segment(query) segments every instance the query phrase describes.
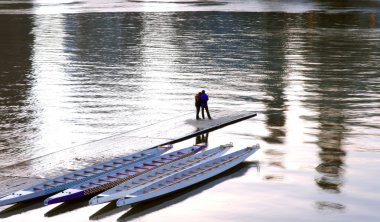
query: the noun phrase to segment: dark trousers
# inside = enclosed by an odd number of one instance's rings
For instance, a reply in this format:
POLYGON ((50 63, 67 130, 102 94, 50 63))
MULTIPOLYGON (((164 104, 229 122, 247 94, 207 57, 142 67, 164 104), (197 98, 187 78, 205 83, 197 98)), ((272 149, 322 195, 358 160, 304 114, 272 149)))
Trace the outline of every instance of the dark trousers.
POLYGON ((204 119, 205 118, 204 115, 204 110, 206 110, 208 118, 211 119, 210 112, 209 114, 208 106, 202 106, 202 118, 204 119))
POLYGON ((200 119, 199 115, 200 111, 200 106, 196 106, 196 119, 200 119))

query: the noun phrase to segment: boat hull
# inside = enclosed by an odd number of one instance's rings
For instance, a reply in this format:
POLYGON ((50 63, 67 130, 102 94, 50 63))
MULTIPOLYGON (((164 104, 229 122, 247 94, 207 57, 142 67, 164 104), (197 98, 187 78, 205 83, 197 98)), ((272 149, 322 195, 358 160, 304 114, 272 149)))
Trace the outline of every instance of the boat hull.
POLYGON ((89 202, 90 205, 100 204, 118 199, 137 191, 142 188, 146 187, 156 182, 161 179, 169 176, 178 171, 183 170, 212 159, 217 158, 224 154, 226 151, 232 147, 232 144, 228 144, 226 145, 220 146, 206 151, 180 160, 156 169, 148 173, 142 175, 108 190, 92 198, 89 202))
POLYGON ((76 185, 92 179, 111 171, 148 159, 161 154, 172 148, 172 145, 168 145, 170 146, 152 148, 135 153, 109 161, 92 166, 69 173, 52 179, 28 188, 26 189, 17 191, 9 195, 0 198, 0 206, 12 204, 44 196, 64 190, 76 185))
POLYGON ((147 160, 136 163, 107 173, 72 187, 48 198, 44 202, 45 205, 61 202, 86 196, 92 195, 111 188, 140 175, 156 168, 162 165, 169 164, 172 160, 185 158, 186 156, 194 154, 205 148, 205 145, 199 145, 190 147, 176 151, 160 156, 151 158, 147 160), (70 192, 73 190, 78 190, 82 191, 80 195, 76 192, 70 192), (176 157, 171 157, 174 155, 176 157))
MULTIPOLYGON (((169 177, 163 182, 157 182, 148 187, 143 190, 138 191, 118 200, 116 204, 119 206, 130 205, 138 203, 144 201, 162 196, 176 191, 200 182, 217 175, 235 166, 243 161, 251 155, 258 150, 258 146, 254 148, 247 148, 242 151, 241 149, 242 154, 232 160, 227 162, 219 167, 216 168, 206 173, 202 173, 195 176, 189 179, 185 179, 180 182, 174 184, 163 188, 156 191, 144 193, 150 189, 148 188, 153 188, 161 186, 164 182, 169 181, 187 174, 192 171, 200 167, 204 166, 218 160, 212 160, 179 173, 173 175, 169 177)), ((217 159, 225 158, 221 157, 217 159)), ((236 153, 241 151, 237 151, 236 153)))

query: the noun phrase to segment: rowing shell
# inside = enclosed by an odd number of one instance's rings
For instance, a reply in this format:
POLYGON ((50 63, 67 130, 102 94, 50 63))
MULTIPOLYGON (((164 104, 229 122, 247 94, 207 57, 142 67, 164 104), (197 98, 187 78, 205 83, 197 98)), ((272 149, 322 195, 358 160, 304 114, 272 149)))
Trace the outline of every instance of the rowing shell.
POLYGON ((199 144, 163 155, 161 156, 155 157, 117 169, 97 177, 93 178, 82 183, 74 186, 48 198, 44 201, 45 205, 62 202, 69 200, 87 196, 106 190, 111 188, 135 177, 139 175, 175 161, 186 157, 194 154, 207 147, 203 144, 199 144))
POLYGON ((159 155, 172 148, 172 145, 168 145, 166 146, 161 146, 145 150, 122 157, 117 158, 110 161, 99 164, 75 171, 55 178, 44 182, 26 189, 20 190, 13 193, 0 199, 0 206, 5 205, 11 204, 35 198, 47 195, 58 192, 64 190, 81 183, 85 181, 96 177, 116 169, 130 165, 159 155))
POLYGON ((142 188, 150 185, 155 182, 173 174, 186 169, 203 162, 212 159, 217 158, 224 154, 228 149, 232 147, 232 144, 226 144, 197 154, 192 156, 187 157, 180 160, 164 166, 158 168, 136 177, 123 183, 100 194, 92 198, 89 202, 90 205, 93 205, 107 202, 121 198, 134 192, 142 188))
POLYGON ((207 179, 223 172, 229 169, 243 161, 259 149, 258 143, 257 145, 243 149, 227 155, 217 158, 195 166, 183 171, 177 173, 152 184, 120 199, 116 202, 117 206, 130 205, 134 204, 164 195, 178 190, 192 185, 207 179))

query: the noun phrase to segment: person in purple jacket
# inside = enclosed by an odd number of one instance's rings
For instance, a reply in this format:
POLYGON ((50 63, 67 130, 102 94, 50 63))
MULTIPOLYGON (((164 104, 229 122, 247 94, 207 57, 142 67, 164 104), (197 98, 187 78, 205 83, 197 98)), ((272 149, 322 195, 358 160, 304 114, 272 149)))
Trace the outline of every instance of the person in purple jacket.
POLYGON ((204 110, 206 110, 208 118, 211 119, 212 119, 209 112, 208 108, 208 104, 207 103, 209 98, 207 94, 206 95, 205 90, 202 90, 202 92, 200 96, 200 105, 202 109, 202 116, 203 120, 205 118, 204 115, 204 110))

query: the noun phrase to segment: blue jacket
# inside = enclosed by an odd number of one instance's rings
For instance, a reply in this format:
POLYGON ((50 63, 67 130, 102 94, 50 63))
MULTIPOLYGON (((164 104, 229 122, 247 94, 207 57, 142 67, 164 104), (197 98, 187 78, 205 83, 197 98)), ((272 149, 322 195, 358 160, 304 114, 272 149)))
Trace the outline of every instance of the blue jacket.
POLYGON ((206 93, 202 93, 200 96, 200 105, 203 107, 207 106, 208 96, 206 93))

